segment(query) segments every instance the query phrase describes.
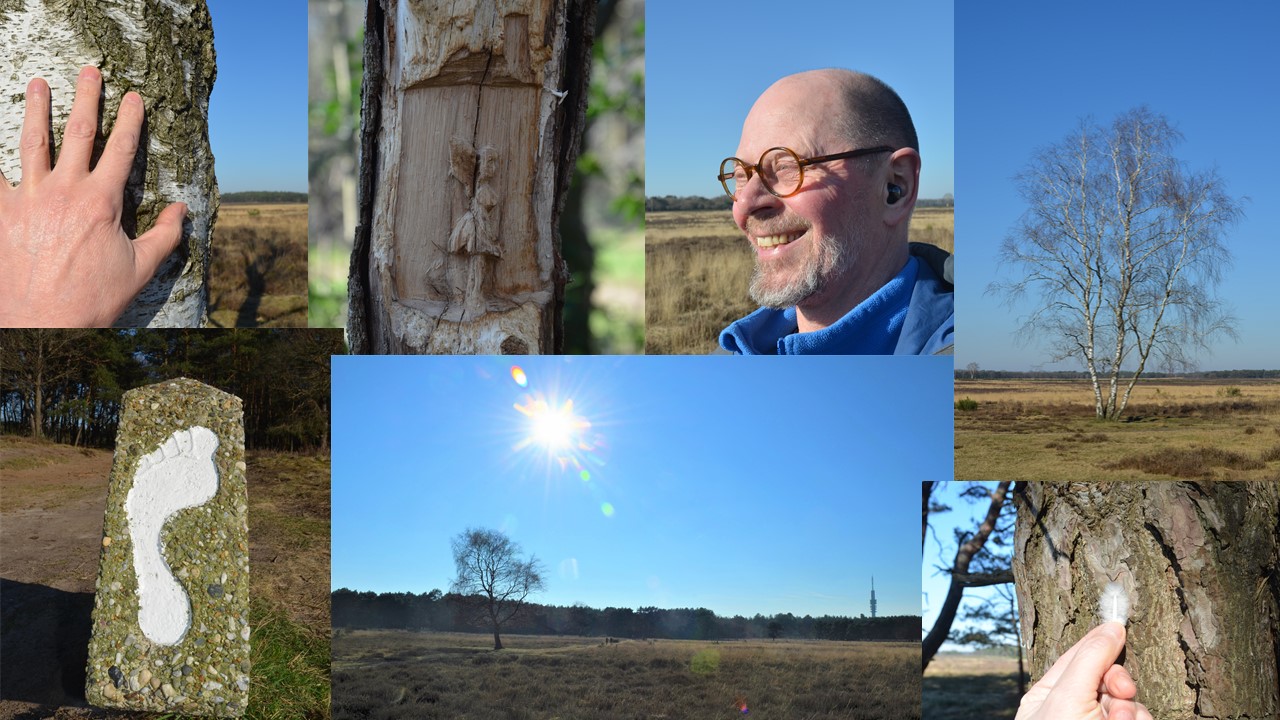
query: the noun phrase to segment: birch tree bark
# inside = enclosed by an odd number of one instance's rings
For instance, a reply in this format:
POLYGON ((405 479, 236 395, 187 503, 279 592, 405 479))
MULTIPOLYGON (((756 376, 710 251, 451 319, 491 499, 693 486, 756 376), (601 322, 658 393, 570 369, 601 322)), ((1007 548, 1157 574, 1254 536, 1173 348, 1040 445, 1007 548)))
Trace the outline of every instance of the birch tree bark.
MULTIPOLYGON (((186 202, 188 213, 179 250, 164 261, 153 278, 116 322, 119 327, 199 327, 205 323, 210 236, 218 207, 218 193, 208 135, 208 102, 216 72, 211 20, 204 0, 0 0, 0 168, 12 182, 21 179, 18 145, 25 103, 25 85, 32 77, 44 77, 52 94, 52 132, 57 147, 73 101, 77 74, 83 65, 99 67, 104 80, 101 128, 106 132, 113 126, 120 99, 130 90, 140 93, 146 106, 143 140, 125 191, 123 225, 132 238, 150 229, 161 210, 172 202, 186 202)), ((100 155, 106 139, 104 131, 97 140, 93 161, 100 155)))
POLYGON ((544 353, 560 351, 560 317, 566 273, 560 251, 557 227, 578 151, 585 110, 595 3, 585 0, 370 0, 367 8, 359 192, 359 221, 351 260, 348 338, 352 353, 544 353))
POLYGON ((1128 639, 1122 661, 1139 687, 1138 699, 1162 720, 1256 719, 1280 717, 1280 485, 1274 483, 1025 483, 1017 494, 1014 568, 1024 642, 1029 643, 1030 672, 1041 678, 1054 661, 1097 623, 1100 591, 1111 581, 1121 582, 1130 600, 1128 639))

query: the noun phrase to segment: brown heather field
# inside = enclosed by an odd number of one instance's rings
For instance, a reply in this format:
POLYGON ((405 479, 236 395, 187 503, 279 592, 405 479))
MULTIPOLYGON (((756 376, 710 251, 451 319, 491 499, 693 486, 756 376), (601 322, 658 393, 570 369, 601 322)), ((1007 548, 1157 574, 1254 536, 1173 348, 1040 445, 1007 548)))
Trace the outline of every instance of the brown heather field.
POLYGON ((1020 700, 1017 682, 1017 661, 1016 657, 974 656, 958 653, 940 653, 934 657, 924 674, 922 688, 924 717, 930 720, 1014 720, 1020 700))
POLYGON ((811 719, 907 720, 920 718, 919 644, 818 641, 728 641, 626 640, 604 646, 602 639, 503 635, 504 651, 492 651, 492 635, 370 630, 335 632, 332 647, 333 679, 333 718, 410 718, 507 719, 514 720, 738 718, 744 717, 735 702, 746 701, 750 718, 811 719))
POLYGON ((209 316, 212 327, 307 327, 307 204, 225 204, 220 207, 213 235, 209 286, 210 294, 209 316))
MULTIPOLYGON (((647 213, 646 218, 645 243, 645 264, 646 354, 706 354, 715 350, 719 333, 731 322, 755 310, 757 306, 748 298, 748 287, 754 262, 753 253, 734 224, 731 211, 672 211, 647 213)), ((953 247, 954 215, 952 208, 917 208, 911 224, 911 241, 932 243, 950 251, 953 247)))
POLYGON ((978 404, 974 410, 955 409, 955 478, 966 480, 998 479, 1063 481, 1156 480, 1165 479, 1280 480, 1280 383, 1265 381, 1211 381, 1180 379, 1140 381, 1135 388, 1124 417, 1119 423, 1095 420, 1092 391, 1087 380, 955 380, 955 401, 972 400, 978 404))

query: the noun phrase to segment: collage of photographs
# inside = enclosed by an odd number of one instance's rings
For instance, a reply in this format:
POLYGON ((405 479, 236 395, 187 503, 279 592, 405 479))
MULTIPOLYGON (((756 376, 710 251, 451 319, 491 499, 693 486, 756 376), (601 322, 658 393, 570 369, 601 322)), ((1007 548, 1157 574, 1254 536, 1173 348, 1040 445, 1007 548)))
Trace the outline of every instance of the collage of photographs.
POLYGON ((944 0, 718 4, 638 0, 213 0, 0 0, 0 720, 240 717, 267 720, 705 720, 1280 720, 1280 303, 1272 295, 1280 175, 1279 6, 1258 0, 1222 7, 1182 0, 1060 4, 944 0), (914 545, 918 485, 922 550, 914 545))

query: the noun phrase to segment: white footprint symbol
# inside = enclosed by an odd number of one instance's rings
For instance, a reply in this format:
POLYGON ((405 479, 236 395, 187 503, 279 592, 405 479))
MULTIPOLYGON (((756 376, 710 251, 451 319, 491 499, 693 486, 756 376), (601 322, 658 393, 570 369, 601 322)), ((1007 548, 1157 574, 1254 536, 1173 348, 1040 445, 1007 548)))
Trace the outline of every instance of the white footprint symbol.
POLYGON ((146 637, 159 645, 174 645, 181 639, 190 625, 190 601, 185 591, 171 572, 160 551, 160 533, 164 524, 180 510, 201 505, 213 497, 218 487, 218 473, 212 457, 218 446, 217 434, 204 427, 197 426, 189 429, 176 431, 158 448, 141 459, 125 503, 126 514, 133 543, 135 572, 138 580, 140 628, 146 637))

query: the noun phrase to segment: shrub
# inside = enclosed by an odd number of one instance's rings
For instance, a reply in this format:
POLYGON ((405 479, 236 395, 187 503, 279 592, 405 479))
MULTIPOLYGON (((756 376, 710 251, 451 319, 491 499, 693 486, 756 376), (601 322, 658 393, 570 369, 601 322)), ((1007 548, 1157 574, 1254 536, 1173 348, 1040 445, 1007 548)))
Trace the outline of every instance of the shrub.
POLYGON ((1222 397, 1232 398, 1241 397, 1243 394, 1240 388, 1235 386, 1230 386, 1219 389, 1218 395, 1222 397))
POLYGON ((976 410, 978 406, 978 402, 967 397, 955 402, 955 409, 962 411, 971 411, 976 410))

